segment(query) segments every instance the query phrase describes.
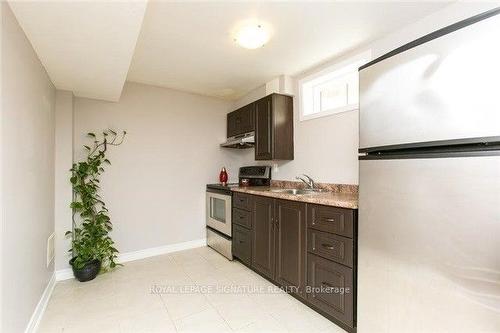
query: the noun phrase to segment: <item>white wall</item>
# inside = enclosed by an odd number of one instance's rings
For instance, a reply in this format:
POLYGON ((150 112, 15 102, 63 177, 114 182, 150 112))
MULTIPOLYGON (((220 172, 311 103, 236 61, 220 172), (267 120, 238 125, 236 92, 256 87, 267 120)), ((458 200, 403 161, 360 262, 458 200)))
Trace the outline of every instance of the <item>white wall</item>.
POLYGON ((129 132, 122 146, 110 148, 109 155, 112 165, 107 168, 102 180, 102 195, 109 208, 114 226, 113 237, 121 253, 205 238, 205 184, 218 181, 219 170, 223 166, 227 167, 232 180, 237 180, 237 169, 242 162, 240 151, 229 151, 218 146, 226 138, 226 115, 231 106, 231 102, 135 83, 126 83, 120 102, 114 103, 75 97, 74 108, 74 145, 76 162, 82 157, 82 145, 89 143, 85 136, 88 131, 100 132, 108 127, 129 132))
POLYGON ((1 70, 2 92, 1 156, 2 230, 1 248, 2 260, 1 284, 2 294, 1 332, 21 332, 25 330, 36 306, 53 273, 54 268, 53 261, 47 268, 46 261, 46 241, 54 230, 54 117, 55 89, 30 44, 6 3, 2 1, 2 49, 1 70))
MULTIPOLYGON (((305 172, 320 182, 358 184, 358 162, 357 155, 359 137, 358 116, 358 111, 347 112, 300 122, 298 100, 296 96, 294 100, 295 136, 295 160, 286 162, 280 161, 271 162, 278 167, 273 170, 273 179, 294 180, 295 176, 305 172)), ((498 3, 489 2, 461 2, 449 5, 438 11, 387 36, 367 45, 362 46, 342 56, 329 60, 294 77, 297 92, 297 81, 307 76, 351 57, 370 50, 373 58, 380 56, 400 46, 426 34, 448 25, 498 6, 498 3)), ((265 84, 238 100, 232 105, 234 110, 264 96, 266 92, 265 84)), ((253 149, 245 152, 245 164, 267 164, 263 162, 254 162, 253 149)))
POLYGON ((67 251, 71 246, 70 238, 65 237, 65 232, 70 229, 72 218, 72 211, 69 206, 72 199, 72 187, 69 179, 71 174, 70 170, 73 160, 73 120, 74 116, 73 107, 73 93, 69 91, 56 90, 55 120, 56 124, 55 143, 55 213, 56 253, 55 269, 57 270, 68 267, 69 255, 67 251))
POLYGON ((251 91, 234 102, 233 103, 232 109, 231 111, 246 105, 266 95, 266 84, 264 83, 260 86, 251 91))

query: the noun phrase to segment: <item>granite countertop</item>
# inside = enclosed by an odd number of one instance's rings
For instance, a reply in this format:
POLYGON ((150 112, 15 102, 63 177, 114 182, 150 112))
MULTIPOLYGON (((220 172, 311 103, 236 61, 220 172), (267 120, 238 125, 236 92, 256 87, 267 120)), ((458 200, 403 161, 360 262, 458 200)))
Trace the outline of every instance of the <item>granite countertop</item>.
POLYGON ((358 209, 358 192, 336 192, 332 191, 298 195, 279 192, 272 192, 273 189, 279 190, 287 187, 279 186, 273 186, 269 187, 265 186, 251 186, 244 187, 243 186, 232 188, 232 191, 245 193, 288 200, 295 201, 317 204, 332 206, 351 209, 358 209))

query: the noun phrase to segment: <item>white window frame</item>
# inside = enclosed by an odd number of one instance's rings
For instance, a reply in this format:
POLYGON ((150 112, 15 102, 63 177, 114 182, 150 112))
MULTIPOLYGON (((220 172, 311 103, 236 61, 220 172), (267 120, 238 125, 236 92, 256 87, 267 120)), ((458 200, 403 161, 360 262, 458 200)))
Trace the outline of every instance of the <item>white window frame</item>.
POLYGON ((359 109, 359 102, 340 107, 308 114, 305 114, 304 103, 314 103, 314 97, 312 91, 306 92, 304 90, 312 90, 315 86, 319 85, 336 77, 340 77, 348 74, 355 70, 356 72, 360 66, 370 61, 371 59, 371 51, 367 51, 329 66, 303 78, 298 81, 299 95, 299 117, 300 121, 305 121, 322 117, 329 116, 340 113, 357 110, 359 109))

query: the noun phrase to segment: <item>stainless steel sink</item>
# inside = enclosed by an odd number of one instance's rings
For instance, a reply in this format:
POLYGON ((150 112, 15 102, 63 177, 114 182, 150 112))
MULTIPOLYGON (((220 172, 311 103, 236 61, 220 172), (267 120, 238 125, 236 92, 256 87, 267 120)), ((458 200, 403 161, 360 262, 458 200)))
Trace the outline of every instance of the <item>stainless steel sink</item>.
POLYGON ((281 193, 282 193, 297 195, 313 194, 317 193, 324 192, 323 190, 319 191, 317 191, 321 189, 277 189, 271 189, 270 192, 281 193))

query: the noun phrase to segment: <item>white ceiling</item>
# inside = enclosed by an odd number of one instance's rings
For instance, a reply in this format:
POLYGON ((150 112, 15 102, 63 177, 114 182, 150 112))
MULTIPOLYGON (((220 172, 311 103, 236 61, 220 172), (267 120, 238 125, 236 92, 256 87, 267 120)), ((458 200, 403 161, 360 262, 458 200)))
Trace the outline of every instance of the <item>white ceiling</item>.
POLYGON ((125 80, 144 83, 229 99, 238 98, 258 86, 281 74, 294 75, 322 62, 378 38, 445 6, 446 2, 192 2, 149 1, 146 11, 145 0, 124 2, 106 1, 11 2, 10 5, 57 88, 74 91, 74 95, 116 101, 119 97, 125 80), (272 38, 263 48, 252 50, 242 49, 233 40, 234 28, 248 20, 256 20, 272 30, 272 38))
POLYGON ((264 3, 248 2, 221 2, 199 3, 155 2, 149 3, 127 80, 184 90, 197 93, 230 98, 236 98, 281 74, 294 75, 312 66, 385 34, 419 18, 445 5, 441 3, 421 2, 352 3, 340 2, 268 2, 264 3), (260 49, 250 50, 239 47, 233 40, 232 31, 241 21, 248 19, 257 19, 272 29, 273 35, 267 45, 260 49))
POLYGON ((54 85, 59 89, 72 91, 78 96, 115 101, 119 99, 127 74, 140 30, 146 7, 146 0, 130 2, 102 1, 62 1, 13 1, 9 3, 17 19, 38 55, 54 85))

